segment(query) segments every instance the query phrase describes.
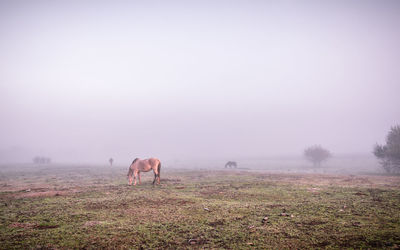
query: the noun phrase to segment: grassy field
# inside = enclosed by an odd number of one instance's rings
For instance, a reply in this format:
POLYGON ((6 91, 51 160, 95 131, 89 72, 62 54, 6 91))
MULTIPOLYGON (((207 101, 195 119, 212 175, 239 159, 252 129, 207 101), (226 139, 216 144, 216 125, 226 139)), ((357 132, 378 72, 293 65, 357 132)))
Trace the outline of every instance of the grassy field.
POLYGON ((142 185, 134 187, 127 185, 126 174, 127 168, 39 166, 3 168, 0 177, 0 249, 25 248, 136 248, 152 249, 157 248, 256 248, 260 249, 295 248, 400 248, 400 176, 371 176, 304 174, 281 174, 246 170, 184 170, 163 168, 161 175, 162 185, 154 187, 151 184, 153 173, 143 174, 142 185))

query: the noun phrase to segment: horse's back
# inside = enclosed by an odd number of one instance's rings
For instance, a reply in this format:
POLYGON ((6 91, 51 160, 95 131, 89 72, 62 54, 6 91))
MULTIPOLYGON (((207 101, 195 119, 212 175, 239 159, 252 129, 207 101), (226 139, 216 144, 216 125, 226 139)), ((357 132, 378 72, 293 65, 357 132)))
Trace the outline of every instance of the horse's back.
POLYGON ((156 158, 150 158, 148 159, 147 159, 150 165, 153 166, 158 166, 158 165, 160 162, 160 160, 156 158))
POLYGON ((150 159, 138 160, 138 161, 134 163, 135 168, 136 168, 141 171, 145 171, 146 172, 151 170, 152 169, 157 168, 160 162, 157 158, 148 158, 150 159))

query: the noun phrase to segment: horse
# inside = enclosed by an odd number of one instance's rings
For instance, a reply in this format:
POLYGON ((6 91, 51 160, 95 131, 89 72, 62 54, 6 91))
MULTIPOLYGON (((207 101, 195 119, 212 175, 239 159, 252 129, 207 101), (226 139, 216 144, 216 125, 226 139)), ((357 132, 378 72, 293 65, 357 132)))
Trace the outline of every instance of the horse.
POLYGON ((131 186, 134 178, 134 185, 136 185, 136 180, 138 175, 139 183, 140 185, 141 183, 140 172, 147 172, 151 170, 153 170, 154 174, 153 186, 155 183, 157 179, 157 184, 160 184, 160 177, 161 163, 159 159, 155 158, 151 158, 142 160, 138 158, 136 158, 131 164, 129 168, 128 173, 127 175, 129 180, 128 184, 131 186))
POLYGON ((231 168, 232 167, 237 168, 237 163, 234 161, 229 161, 225 164, 225 168, 230 167, 231 168))

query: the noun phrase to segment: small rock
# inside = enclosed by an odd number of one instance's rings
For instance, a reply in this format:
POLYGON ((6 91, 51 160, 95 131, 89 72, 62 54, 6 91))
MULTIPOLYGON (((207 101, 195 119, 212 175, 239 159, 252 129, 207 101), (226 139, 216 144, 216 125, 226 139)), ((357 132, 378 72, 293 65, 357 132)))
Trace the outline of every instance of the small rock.
POLYGON ((289 216, 292 218, 295 216, 293 214, 289 216))
POLYGON ((249 228, 247 229, 252 229, 256 226, 253 225, 251 225, 247 227, 249 228))
POLYGON ((249 242, 246 244, 251 246, 255 244, 251 242, 250 242, 249 242))
POLYGON ((197 243, 197 240, 195 239, 189 239, 188 242, 189 244, 193 245, 197 243))
POLYGON ((206 207, 203 209, 209 212, 211 211, 206 207))
POLYGON ((263 224, 267 223, 267 222, 269 218, 267 216, 263 218, 262 221, 263 224))
POLYGON ((27 192, 31 192, 31 191, 30 187, 29 189, 25 190, 27 192))
POLYGON ((340 209, 339 212, 344 212, 344 210, 342 209, 340 209))
POLYGON ((290 216, 290 215, 284 212, 279 215, 281 216, 290 216))

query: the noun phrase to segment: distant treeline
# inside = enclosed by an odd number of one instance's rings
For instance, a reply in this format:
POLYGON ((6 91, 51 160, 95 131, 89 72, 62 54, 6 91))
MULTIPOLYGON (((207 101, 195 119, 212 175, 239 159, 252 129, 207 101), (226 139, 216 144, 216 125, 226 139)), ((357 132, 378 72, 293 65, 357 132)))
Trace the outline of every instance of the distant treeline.
POLYGON ((51 159, 47 157, 45 157, 37 156, 33 158, 34 165, 35 164, 49 164, 51 163, 51 159))

